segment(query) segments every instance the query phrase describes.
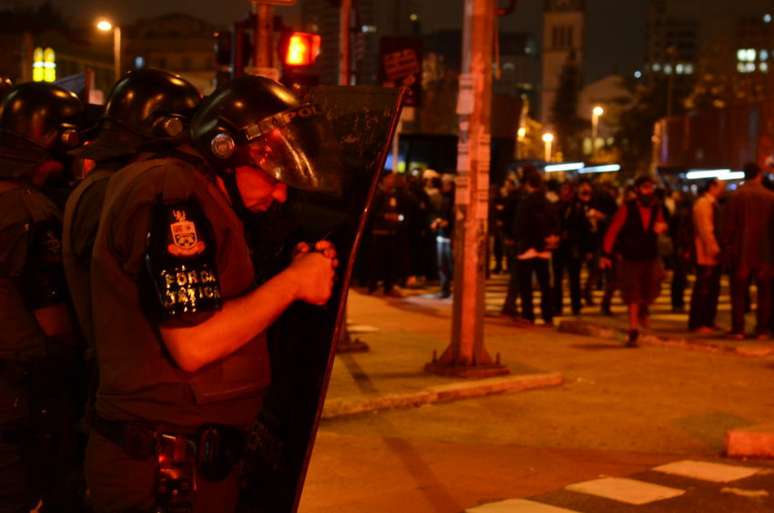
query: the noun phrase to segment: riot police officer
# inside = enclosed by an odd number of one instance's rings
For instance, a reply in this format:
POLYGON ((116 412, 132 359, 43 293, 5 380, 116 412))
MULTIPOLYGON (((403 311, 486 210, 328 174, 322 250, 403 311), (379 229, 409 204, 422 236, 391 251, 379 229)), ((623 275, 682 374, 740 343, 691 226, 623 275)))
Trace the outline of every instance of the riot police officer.
POLYGON ((281 84, 259 77, 240 77, 203 101, 191 123, 192 146, 182 145, 173 152, 133 163, 114 174, 108 186, 92 259, 93 320, 100 375, 95 417, 87 451, 87 480, 96 511, 235 511, 239 485, 238 467, 244 444, 244 431, 255 421, 270 375, 265 331, 295 301, 324 305, 330 297, 337 259, 331 244, 299 245, 289 266, 259 286, 244 232, 244 217, 260 214, 286 199, 289 187, 318 190, 336 185, 317 164, 325 154, 318 128, 323 122, 315 107, 302 104, 281 84))
POLYGON ((175 147, 187 139, 189 119, 202 97, 194 86, 179 76, 165 71, 149 69, 131 71, 115 85, 110 95, 95 139, 77 152, 80 158, 90 160, 94 166, 70 195, 65 208, 63 231, 63 255, 65 272, 75 311, 83 334, 93 349, 93 330, 91 324, 90 266, 92 249, 97 232, 104 197, 108 182, 113 173, 134 160, 146 158, 175 147))
POLYGON ((0 511, 28 511, 42 500, 45 511, 62 511, 68 508, 68 467, 72 462, 73 400, 69 387, 76 380, 80 350, 66 303, 66 290, 61 261, 61 212, 44 192, 47 182, 64 173, 67 152, 78 144, 84 106, 74 94, 49 84, 27 83, 13 88, 5 97, 0 115, 0 487, 0 511))

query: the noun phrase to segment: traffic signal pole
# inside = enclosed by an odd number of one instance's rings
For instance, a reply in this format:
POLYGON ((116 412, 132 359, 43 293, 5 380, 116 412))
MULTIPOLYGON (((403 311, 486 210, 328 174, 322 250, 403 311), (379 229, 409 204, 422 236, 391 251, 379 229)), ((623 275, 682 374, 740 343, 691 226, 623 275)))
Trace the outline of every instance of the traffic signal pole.
POLYGON ((459 117, 459 133, 455 207, 453 316, 451 343, 442 355, 426 365, 426 371, 438 374, 468 377, 484 377, 508 374, 509 370, 498 361, 493 361, 484 346, 485 278, 488 236, 489 180, 491 133, 492 62, 494 25, 497 8, 496 0, 465 0, 462 72, 459 79, 460 86, 457 109, 459 117))
POLYGON ((272 51, 273 26, 272 11, 272 6, 257 1, 256 6, 256 26, 254 52, 254 66, 257 68, 269 68, 273 66, 272 51))

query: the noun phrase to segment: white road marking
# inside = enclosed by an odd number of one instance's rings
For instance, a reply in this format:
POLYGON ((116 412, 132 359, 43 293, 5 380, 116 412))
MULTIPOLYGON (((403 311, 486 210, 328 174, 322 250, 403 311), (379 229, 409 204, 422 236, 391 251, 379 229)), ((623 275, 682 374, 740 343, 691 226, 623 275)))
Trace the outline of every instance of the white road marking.
POLYGON ((687 460, 667 464, 653 469, 659 472, 712 482, 719 483, 726 483, 746 478, 756 474, 762 469, 753 467, 745 467, 697 461, 687 460))
POLYGON ((566 486, 567 490, 601 497, 633 505, 642 505, 683 495, 686 491, 635 480, 622 478, 604 478, 566 486))
POLYGON ((725 487, 721 489, 721 493, 734 495, 751 499, 757 499, 769 497, 769 492, 765 490, 749 490, 729 487, 725 487))
POLYGON ((513 499, 500 502, 488 504, 465 510, 468 513, 579 513, 574 511, 556 507, 532 501, 520 499, 513 499))

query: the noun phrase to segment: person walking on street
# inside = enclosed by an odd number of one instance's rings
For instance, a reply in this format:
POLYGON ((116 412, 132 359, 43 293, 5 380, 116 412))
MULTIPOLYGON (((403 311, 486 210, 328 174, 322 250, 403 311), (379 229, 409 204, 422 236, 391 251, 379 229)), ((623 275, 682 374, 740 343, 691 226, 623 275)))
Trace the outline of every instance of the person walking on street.
POLYGON ((450 297, 452 292, 453 265, 452 242, 454 231, 454 194, 455 189, 454 176, 450 174, 444 174, 442 178, 441 199, 440 209, 436 212, 432 227, 436 235, 438 267, 441 289, 440 298, 445 299, 450 297))
POLYGON ((519 204, 522 198, 523 193, 521 186, 514 183, 505 199, 503 216, 504 249, 508 268, 509 278, 506 295, 501 312, 502 315, 514 318, 518 317, 517 300, 519 296, 519 273, 516 256, 516 242, 514 232, 515 219, 519 204))
POLYGON ((532 325, 535 320, 533 305, 532 276, 536 275, 541 292, 541 316, 545 324, 550 327, 553 323, 553 306, 552 301, 549 264, 552 250, 559 246, 559 228, 554 209, 546 197, 541 175, 535 169, 525 170, 524 178, 526 195, 519 205, 515 221, 515 235, 523 318, 532 325))
POLYGON ((719 213, 718 201, 725 191, 725 183, 715 178, 708 184, 706 192, 696 201, 692 211, 696 270, 696 279, 692 293, 688 326, 690 330, 702 334, 708 334, 714 332, 716 328, 715 322, 720 288, 721 266, 721 249, 718 241, 719 213))
POLYGON ((571 183, 565 183, 560 190, 559 215, 561 234, 561 240, 558 249, 554 252, 552 262, 554 277, 553 291, 554 305, 554 315, 561 315, 563 308, 563 277, 566 269, 569 278, 571 307, 573 315, 579 315, 581 311, 581 287, 580 276, 582 264, 589 250, 590 228, 588 219, 583 204, 578 199, 571 183))
POLYGON ((730 269, 732 309, 732 326, 729 338, 742 341, 745 337, 745 294, 749 289, 750 282, 754 281, 757 288, 757 323, 755 334, 759 339, 769 338, 769 318, 771 307, 771 275, 774 265, 766 254, 774 234, 772 228, 772 216, 774 216, 774 192, 767 190, 763 184, 763 174, 761 169, 755 162, 745 166, 746 183, 730 196, 725 214, 722 244, 730 269))
POLYGON ((666 232, 667 226, 664 220, 663 208, 654 198, 654 180, 648 176, 641 176, 635 182, 636 199, 630 200, 620 207, 612 220, 604 239, 603 251, 604 255, 600 260, 600 265, 603 269, 612 267, 612 261, 614 250, 620 254, 620 285, 623 299, 628 308, 629 318, 628 347, 636 347, 641 327, 648 327, 648 308, 659 295, 664 273, 659 257, 658 236, 666 232))

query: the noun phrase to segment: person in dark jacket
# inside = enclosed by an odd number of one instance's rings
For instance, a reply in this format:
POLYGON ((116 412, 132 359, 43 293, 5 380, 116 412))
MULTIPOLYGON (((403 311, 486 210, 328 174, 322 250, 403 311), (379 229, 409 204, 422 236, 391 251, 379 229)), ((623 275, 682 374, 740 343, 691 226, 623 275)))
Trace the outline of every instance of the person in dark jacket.
MULTIPOLYGON (((553 289, 554 305, 554 315, 561 315, 563 304, 563 280, 564 270, 568 273, 570 288, 571 306, 573 315, 579 315, 581 311, 581 288, 580 275, 582 265, 588 254, 592 251, 591 244, 592 236, 590 222, 586 214, 585 205, 578 197, 572 184, 566 182, 561 189, 559 208, 559 218, 561 230, 561 240, 558 250, 554 252, 553 259, 554 285, 553 289)), ((579 185, 584 191, 587 187, 590 195, 590 184, 585 180, 579 185)))
POLYGON ((732 309, 732 329, 728 337, 739 341, 745 337, 745 296, 751 281, 755 281, 758 292, 757 323, 755 335, 762 339, 769 338, 769 318, 771 306, 771 275, 774 270, 774 264, 768 250, 771 246, 774 235, 772 228, 772 216, 774 216, 774 194, 763 186, 763 172, 757 164, 751 163, 745 166, 746 183, 731 195, 724 216, 724 226, 722 240, 723 251, 730 266, 732 309))
POLYGON ((526 195, 519 205, 514 226, 514 238, 516 242, 516 256, 521 286, 522 316, 527 322, 534 323, 532 276, 536 275, 541 291, 541 316, 545 324, 549 326, 553 324, 553 307, 552 302, 549 264, 552 250, 559 246, 559 228, 554 209, 547 199, 541 176, 535 169, 525 171, 524 181, 526 195))
POLYGON ((453 272, 452 240, 454 235, 454 203, 455 185, 453 175, 444 174, 442 178, 440 209, 436 212, 432 227, 436 235, 438 267, 441 289, 440 298, 445 299, 451 297, 451 291, 453 272))
POLYGON ((519 294, 519 274, 516 256, 516 244, 514 236, 514 225, 516 214, 520 202, 523 197, 523 190, 519 184, 514 183, 505 199, 503 217, 504 250, 509 272, 509 279, 506 296, 504 302, 501 312, 503 315, 515 318, 518 316, 517 301, 519 294))
POLYGON ((636 199, 628 201, 621 206, 615 215, 605 236, 603 248, 604 255, 600 260, 600 267, 611 268, 614 249, 620 254, 620 283, 623 300, 627 305, 629 313, 629 330, 627 346, 636 348, 640 326, 648 327, 648 308, 659 295, 664 273, 659 257, 658 244, 658 236, 666 232, 667 225, 664 219, 663 206, 654 199, 654 180, 649 176, 641 176, 635 182, 636 199))

